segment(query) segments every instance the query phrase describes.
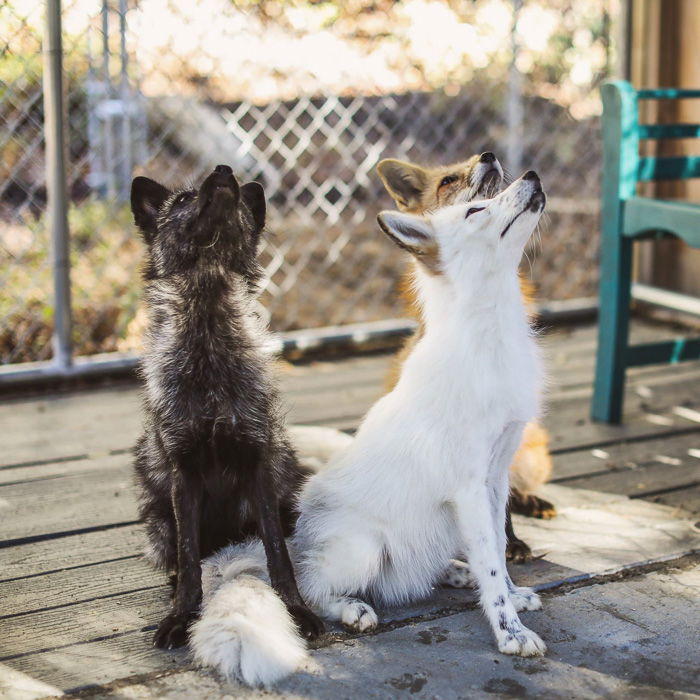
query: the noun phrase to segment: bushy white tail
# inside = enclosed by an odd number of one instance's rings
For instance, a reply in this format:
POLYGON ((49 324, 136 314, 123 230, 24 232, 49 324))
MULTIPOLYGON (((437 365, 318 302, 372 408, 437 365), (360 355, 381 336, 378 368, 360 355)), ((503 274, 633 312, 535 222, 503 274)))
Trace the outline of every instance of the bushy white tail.
POLYGON ((305 644, 285 606, 269 584, 264 549, 259 541, 251 541, 245 544, 227 547, 203 562, 202 575, 203 597, 201 618, 190 629, 190 644, 197 662, 217 669, 230 679, 238 679, 249 685, 269 685, 294 672, 307 656, 305 644))
MULTIPOLYGON (((215 668, 230 679, 237 679, 249 685, 269 685, 294 672, 307 657, 306 646, 285 606, 270 585, 265 552, 259 539, 226 547, 202 562, 202 582, 203 596, 201 617, 190 629, 190 644, 197 663, 215 668)), ((321 471, 331 457, 351 444, 352 438, 339 430, 315 426, 290 426, 289 433, 300 462, 313 472, 321 471)))
POLYGON ((324 469, 330 459, 342 450, 347 449, 353 440, 351 436, 337 429, 320 426, 291 425, 287 427, 289 436, 300 463, 308 469, 314 472, 318 472, 324 469))

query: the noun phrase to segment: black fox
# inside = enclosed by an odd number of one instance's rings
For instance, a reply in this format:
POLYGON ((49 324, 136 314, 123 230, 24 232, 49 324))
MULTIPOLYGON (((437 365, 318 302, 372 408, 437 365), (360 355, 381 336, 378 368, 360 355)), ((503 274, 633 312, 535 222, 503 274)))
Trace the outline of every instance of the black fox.
POLYGON ((145 385, 145 430, 136 447, 135 470, 141 491, 140 514, 147 528, 150 560, 173 575, 173 608, 157 629, 153 644, 164 649, 186 644, 189 625, 198 614, 202 594, 200 560, 226 545, 256 534, 264 541, 271 580, 304 635, 311 637, 323 632, 322 622, 306 607, 298 591, 284 538, 291 533, 296 516, 294 504, 303 479, 283 424, 277 392, 271 381, 262 347, 266 334, 254 310, 255 293, 261 272, 256 255, 266 211, 263 187, 254 181, 239 187, 230 167, 219 164, 198 189, 173 192, 149 178, 136 177, 132 184, 130 207, 148 248, 144 282, 149 321, 140 371, 145 385))

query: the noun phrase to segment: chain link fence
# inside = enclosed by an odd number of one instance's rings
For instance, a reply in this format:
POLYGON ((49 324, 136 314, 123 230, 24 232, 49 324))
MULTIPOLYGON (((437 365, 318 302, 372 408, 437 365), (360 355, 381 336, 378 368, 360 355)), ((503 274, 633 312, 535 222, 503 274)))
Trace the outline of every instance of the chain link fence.
MULTIPOLYGON (((173 187, 197 181, 219 162, 231 164, 240 179, 262 181, 269 199, 268 230, 261 256, 267 274, 260 301, 276 331, 390 318, 402 315, 397 286, 406 261, 377 230, 375 213, 392 205, 373 169, 385 156, 430 164, 453 162, 490 149, 504 162, 515 149, 522 166, 539 170, 549 194, 549 217, 524 263, 544 300, 591 296, 597 287, 598 187, 601 158, 595 95, 608 61, 575 84, 581 101, 539 94, 530 88, 543 66, 526 65, 533 50, 516 57, 513 69, 533 78, 515 93, 508 81, 508 51, 495 72, 486 65, 464 79, 462 66, 439 67, 394 53, 382 64, 370 46, 388 36, 379 19, 403 26, 422 6, 438 13, 466 4, 413 2, 295 3, 283 18, 285 3, 208 0, 187 7, 167 0, 67 0, 63 6, 63 63, 66 98, 73 343, 77 355, 138 349, 144 319, 139 311, 141 243, 132 227, 127 198, 132 175, 145 174, 173 187), (319 6, 336 15, 310 30, 294 12, 319 12, 319 6), (517 99, 523 123, 514 125, 507 115, 507 101, 517 99), (347 6, 358 5, 355 19, 347 6)), ((0 60, 0 357, 3 364, 50 359, 53 310, 51 261, 46 211, 45 157, 41 54, 44 5, 36 0, 0 0, 3 50, 0 60)), ((579 15, 563 16, 540 55, 561 46, 584 54, 581 42, 609 48, 606 1, 584 3, 590 33, 581 39, 579 15)), ((497 22, 514 28, 518 3, 489 0, 497 22)))

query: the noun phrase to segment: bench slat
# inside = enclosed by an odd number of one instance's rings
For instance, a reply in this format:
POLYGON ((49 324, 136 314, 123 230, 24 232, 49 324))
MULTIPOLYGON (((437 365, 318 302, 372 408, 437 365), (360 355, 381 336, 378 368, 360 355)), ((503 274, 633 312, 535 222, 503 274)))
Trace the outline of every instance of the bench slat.
POLYGON ((661 231, 670 233, 682 239, 691 246, 700 248, 700 205, 688 202, 682 202, 639 197, 627 199, 624 203, 622 230, 622 235, 628 237, 636 237, 652 231, 661 231))
POLYGON ((639 126, 639 139, 659 139, 682 138, 700 138, 700 124, 645 124, 639 126))
POLYGON ((636 92, 637 99, 672 99, 695 98, 700 98, 700 90, 665 88, 659 89, 643 89, 636 92))
POLYGON ((659 158, 647 157, 640 158, 638 167, 637 178, 640 181, 665 180, 676 179, 684 179, 700 177, 700 156, 679 156, 677 157, 663 157, 659 158))
POLYGON ((626 366, 639 366, 651 364, 666 363, 674 364, 683 361, 700 359, 700 338, 679 338, 674 340, 661 342, 641 344, 628 347, 626 351, 626 366))

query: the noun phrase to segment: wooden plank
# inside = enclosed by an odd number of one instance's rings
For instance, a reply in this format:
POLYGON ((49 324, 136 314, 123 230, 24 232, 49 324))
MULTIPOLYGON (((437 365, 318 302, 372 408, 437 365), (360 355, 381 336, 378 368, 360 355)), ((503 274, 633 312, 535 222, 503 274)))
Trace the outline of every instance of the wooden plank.
POLYGON ((34 678, 40 678, 67 692, 79 690, 87 686, 108 683, 116 679, 153 672, 188 667, 192 664, 190 654, 184 650, 165 652, 153 647, 151 642, 153 631, 136 630, 99 640, 61 646, 48 651, 35 653, 13 659, 9 664, 14 668, 34 678))
MULTIPOLYGON (((545 366, 547 366, 549 395, 556 397, 562 390, 586 388, 591 386, 594 368, 594 360, 582 358, 562 363, 559 357, 556 362, 550 361, 545 354, 545 366)), ((645 378, 663 380, 668 376, 666 363, 656 365, 647 365, 629 368, 627 372, 626 386, 634 386, 645 382, 645 378)), ((700 365, 689 363, 684 365, 683 371, 700 369, 700 365)))
MULTIPOLYGON (((5 448, 0 458, 0 465, 40 462, 53 459, 104 454, 110 451, 126 452, 135 441, 141 426, 139 394, 137 387, 123 388, 113 390, 103 390, 29 401, 12 401, 0 406, 0 419, 6 428, 5 448)), ((292 407, 289 420, 352 428, 381 392, 385 374, 392 359, 392 355, 372 355, 337 361, 316 362, 306 365, 281 364, 281 383, 285 400, 292 407), (355 401, 362 386, 368 394, 355 401)), ((554 383, 556 387, 581 386, 589 384, 595 346, 595 327, 589 326, 570 332, 557 329, 544 343, 550 347, 544 351, 552 368, 554 383)), ((650 324, 634 324, 633 341, 642 342, 662 338, 665 330, 650 324)))
POLYGON ((0 406, 0 420, 6 432, 3 453, 0 457, 0 466, 36 461, 107 453, 111 450, 121 450, 132 445, 139 431, 142 419, 138 392, 132 387, 128 389, 108 390, 23 402, 11 402, 0 406))
MULTIPOLYGON (((650 381, 643 385, 645 391, 641 396, 632 389, 627 392, 628 402, 626 409, 627 422, 619 427, 597 424, 584 417, 591 389, 570 399, 565 394, 553 402, 544 422, 552 434, 552 444, 555 449, 569 451, 600 442, 620 442, 645 436, 674 434, 680 430, 693 429, 699 424, 673 412, 673 408, 680 405, 692 411, 694 406, 700 409, 700 369, 689 374, 680 374, 674 384, 667 383, 663 377, 658 378, 660 384, 650 381)), ((49 464, 28 468, 7 469, 0 472, 0 484, 20 480, 25 483, 16 484, 11 488, 0 486, 0 496, 7 499, 7 494, 23 499, 17 505, 22 506, 41 493, 59 496, 72 489, 78 475, 86 474, 86 481, 77 484, 75 494, 77 506, 81 497, 89 495, 93 483, 100 481, 104 492, 109 493, 110 487, 123 488, 131 481, 131 459, 128 454, 93 459, 49 464), (34 486, 32 480, 52 482, 34 486), (70 482, 64 480, 69 476, 75 477, 70 482)), ((329 408, 321 403, 305 407, 306 416, 317 422, 337 418, 339 412, 348 414, 350 423, 355 427, 358 419, 371 404, 376 393, 371 395, 359 392, 348 392, 344 400, 329 408)))
POLYGON ((698 464, 686 461, 675 465, 659 463, 649 464, 640 469, 622 468, 599 474, 583 476, 566 480, 566 487, 580 488, 608 493, 613 493, 638 498, 645 496, 654 495, 660 490, 678 490, 693 487, 700 484, 698 464))
POLYGON ((298 424, 307 424, 328 425, 340 420, 353 419, 353 427, 356 427, 359 420, 373 404, 384 393, 381 385, 359 386, 329 393, 321 392, 302 397, 295 401, 286 401, 289 407, 288 422, 298 424))
MULTIPOLYGON (((560 519, 537 524, 537 537, 532 540, 538 548, 551 547, 554 533, 559 532, 554 540, 563 546, 550 552, 549 561, 536 562, 523 573, 525 583, 548 583, 571 577, 576 581, 584 573, 599 573, 620 566, 627 566, 672 553, 676 545, 683 551, 694 542, 683 523, 668 522, 668 515, 639 502, 622 499, 597 497, 593 494, 581 492, 582 498, 575 497, 577 492, 559 487, 549 487, 566 507, 560 519), (593 522, 592 530, 597 538, 603 536, 606 549, 602 553, 590 544, 590 532, 580 526, 588 520, 593 522), (640 533, 642 544, 626 547, 627 540, 640 533), (608 535, 609 522, 615 523, 617 529, 608 535), (661 537, 651 544, 658 532, 661 537)), ((140 614, 127 621, 139 630, 152 619, 157 622, 163 611, 163 599, 137 597, 135 592, 123 596, 92 601, 93 613, 80 641, 55 642, 54 631, 63 623, 66 638, 75 637, 81 632, 75 629, 73 618, 81 619, 86 604, 81 603, 59 610, 46 611, 27 616, 33 634, 47 635, 53 646, 15 654, 11 664, 23 671, 58 685, 73 688, 77 685, 93 682, 103 663, 137 659, 150 642, 150 634, 131 633, 128 626, 117 626, 125 620, 114 608, 114 601, 120 600, 122 606, 140 609, 140 614), (50 674, 63 673, 65 661, 73 669, 69 659, 73 656, 83 661, 83 680, 71 682, 50 674), (119 647, 122 651, 121 655, 101 654, 105 642, 111 643, 116 639, 128 639, 129 643, 119 647), (81 653, 81 648, 91 645, 94 650, 94 665, 88 662, 90 657, 81 653), (105 634, 104 628, 116 623, 117 630, 105 634), (102 619, 102 628, 96 623, 97 619, 102 619)), ((434 614, 464 604, 466 592, 441 590, 435 597, 424 603, 394 612, 397 616, 434 614)), ((112 679, 123 673, 123 668, 114 668, 112 679)), ((15 628, 10 630, 10 642, 16 642, 15 628)), ((146 667, 131 672, 143 672, 146 667)), ((33 638, 30 643, 39 646, 33 638)))
MULTIPOLYGON (((142 425, 139 389, 133 386, 127 389, 86 392, 37 400, 6 402, 0 405, 0 421, 5 429, 4 448, 0 460, 0 467, 10 465, 76 457, 128 450, 135 442, 142 425)), ((384 356, 371 356, 336 362, 315 363, 284 369, 281 384, 285 401, 293 405, 293 414, 306 422, 317 417, 326 424, 343 416, 343 412, 328 415, 313 409, 308 414, 304 410, 304 397, 317 395, 316 404, 325 400, 327 404, 337 406, 331 397, 347 389, 353 392, 360 386, 375 387, 381 385, 390 357, 384 356)))
POLYGON ((146 590, 129 592, 101 599, 77 603, 68 607, 41 611, 2 620, 2 639, 0 643, 0 662, 6 662, 19 655, 57 648, 154 626, 167 610, 169 599, 169 589, 166 585, 146 590))
POLYGON ((393 358, 393 353, 362 355, 357 357, 324 361, 316 361, 309 363, 293 365, 288 363, 282 363, 278 374, 280 386, 283 393, 287 395, 299 393, 303 394, 320 390, 346 387, 351 383, 365 383, 372 384, 381 382, 393 358))
POLYGON ((108 455, 74 460, 62 460, 37 464, 30 467, 23 466, 19 467, 11 467, 0 470, 0 497, 5 486, 13 485, 30 484, 35 481, 50 480, 56 480, 71 475, 108 469, 116 465, 127 464, 131 465, 132 461, 131 455, 108 455))
POLYGON ((556 451, 581 449, 654 435, 662 436, 694 428, 698 423, 673 412, 679 406, 694 410, 700 410, 700 369, 687 369, 681 366, 668 366, 668 373, 654 378, 647 377, 638 382, 629 382, 625 396, 624 421, 620 426, 593 422, 588 416, 591 392, 590 388, 555 394, 548 404, 548 410, 544 417, 544 423, 551 433, 551 448, 556 451))
MULTIPOLYGON (((553 433, 553 446, 557 449, 572 449, 601 439, 607 442, 653 433, 664 434, 691 425, 689 421, 673 414, 670 409, 676 404, 697 405, 697 388, 700 384, 700 368, 692 365, 685 367, 655 369, 652 375, 631 374, 628 386, 625 422, 622 426, 606 426, 593 424, 585 417, 590 393, 588 385, 578 393, 554 390, 549 412, 545 417, 545 422, 553 433), (661 418, 667 425, 650 422, 649 415, 654 419, 661 418), (642 396, 635 392, 643 390, 642 396)), ((308 397, 308 403, 294 406, 290 416, 291 420, 340 425, 354 428, 362 415, 381 393, 375 388, 352 389, 340 396, 334 392, 331 397, 314 395, 308 397)), ((53 465, 46 470, 41 466, 32 468, 31 473, 25 469, 3 470, 0 475, 1 480, 27 479, 47 473, 64 473, 68 470, 64 467, 53 465)), ((130 456, 124 455, 125 463, 130 463, 130 456)), ((91 468, 87 462, 85 468, 91 468)))
MULTIPOLYGON (((591 323, 568 327, 555 327, 544 331, 538 342, 545 347, 551 347, 566 353, 577 354, 575 353, 595 351, 597 344, 597 323, 591 323)), ((632 319, 630 327, 630 339, 636 342, 650 341, 668 336, 669 330, 666 325, 647 321, 643 319, 632 319)))
POLYGON ((0 547, 8 540, 36 537, 87 528, 92 528, 137 520, 132 473, 129 458, 125 456, 107 457, 101 467, 95 470, 81 470, 57 479, 45 479, 0 487, 0 495, 3 517, 0 523, 0 547))
POLYGON ((54 540, 42 541, 0 549, 0 581, 6 581, 37 576, 44 573, 60 570, 69 570, 113 560, 137 556, 143 551, 146 540, 142 525, 133 525, 123 527, 78 534, 65 537, 58 541, 54 540))
MULTIPOLYGON (((5 449, 0 458, 0 465, 105 453, 111 450, 126 450, 133 444, 141 425, 138 388, 121 388, 25 401, 13 401, 0 404, 0 418, 7 431, 5 449)), ((331 393, 344 388, 355 388, 361 385, 380 387, 392 358, 391 354, 336 361, 315 362, 308 365, 282 365, 280 372, 283 394, 295 407, 295 418, 307 419, 303 409, 305 397, 331 393)), ((556 331, 557 358, 561 358, 568 342, 575 348, 575 356, 582 358, 587 369, 595 346, 592 327, 585 327, 573 333, 556 331)), ((664 337, 654 326, 640 325, 637 337, 640 342, 664 337)), ((326 424, 338 420, 337 416, 320 416, 326 424)), ((307 420, 314 420, 318 415, 312 413, 307 420)))
MULTIPOLYGON (((643 483, 645 491, 686 483, 699 473, 700 459, 689 455, 689 451, 700 453, 700 432, 693 435, 615 446, 609 450, 606 459, 587 450, 555 457, 555 483, 565 479, 567 485, 633 495, 641 492, 639 485, 643 483)), ((113 551, 103 547, 100 551, 102 556, 132 555, 131 559, 101 562, 71 538, 60 546, 64 553, 79 553, 78 565, 85 564, 78 569, 71 568, 62 555, 59 561, 64 567, 45 575, 0 582, 0 599, 7 601, 0 618, 22 612, 72 603, 163 583, 163 576, 136 556, 144 539, 132 537, 130 548, 113 551)), ((26 575, 36 572, 36 558, 33 565, 23 556, 21 569, 15 561, 14 569, 26 575)), ((113 545, 124 540, 123 536, 115 536, 114 530, 100 533, 91 533, 91 537, 111 538, 113 545)), ((0 565, 4 576, 12 573, 13 569, 7 570, 0 550, 0 565)), ((10 554, 16 549, 37 548, 38 544, 9 549, 10 554)))
MULTIPOLYGON (((155 570, 139 557, 83 566, 78 569, 60 570, 33 577, 0 582, 0 600, 4 601, 0 614, 0 625, 4 626, 6 620, 20 615, 83 603, 130 591, 161 587, 167 582, 164 574, 155 570)), ((64 542, 62 548, 67 548, 70 542, 64 542)), ((31 621, 32 617, 25 617, 25 621, 31 621)))
MULTIPOLYGON (((552 394, 545 398, 546 412, 544 421, 552 430, 558 447, 570 449, 596 440, 599 436, 606 441, 613 439, 623 440, 627 437, 654 433, 663 434, 669 432, 669 427, 649 422, 648 414, 662 414, 669 426, 681 427, 689 424, 668 412, 674 404, 699 405, 689 382, 695 382, 695 387, 700 387, 700 368, 695 364, 673 367, 658 367, 640 368, 630 372, 627 388, 624 422, 621 426, 610 426, 594 423, 588 418, 591 395, 592 362, 587 367, 579 372, 563 370, 561 376, 555 375, 551 380, 552 394), (652 396, 651 402, 645 395, 649 390, 652 396), (644 396, 635 393, 641 386, 644 396)), ((353 430, 370 407, 383 393, 380 387, 361 387, 331 396, 319 395, 304 398, 291 408, 288 418, 290 422, 324 425, 353 430)))
MULTIPOLYGON (((652 502, 678 508, 696 517, 700 517, 700 485, 696 485, 691 487, 686 487, 682 489, 657 494, 646 499, 652 502)), ((696 526, 700 527, 700 523, 696 526)))
POLYGON ((667 474, 670 483, 674 482, 676 472, 675 467, 685 465, 700 473, 700 425, 698 430, 690 434, 663 437, 644 441, 621 443, 603 448, 587 449, 555 455, 553 482, 568 485, 570 480, 615 471, 636 472, 628 475, 631 480, 642 478, 645 467, 663 464, 669 467, 667 474))

